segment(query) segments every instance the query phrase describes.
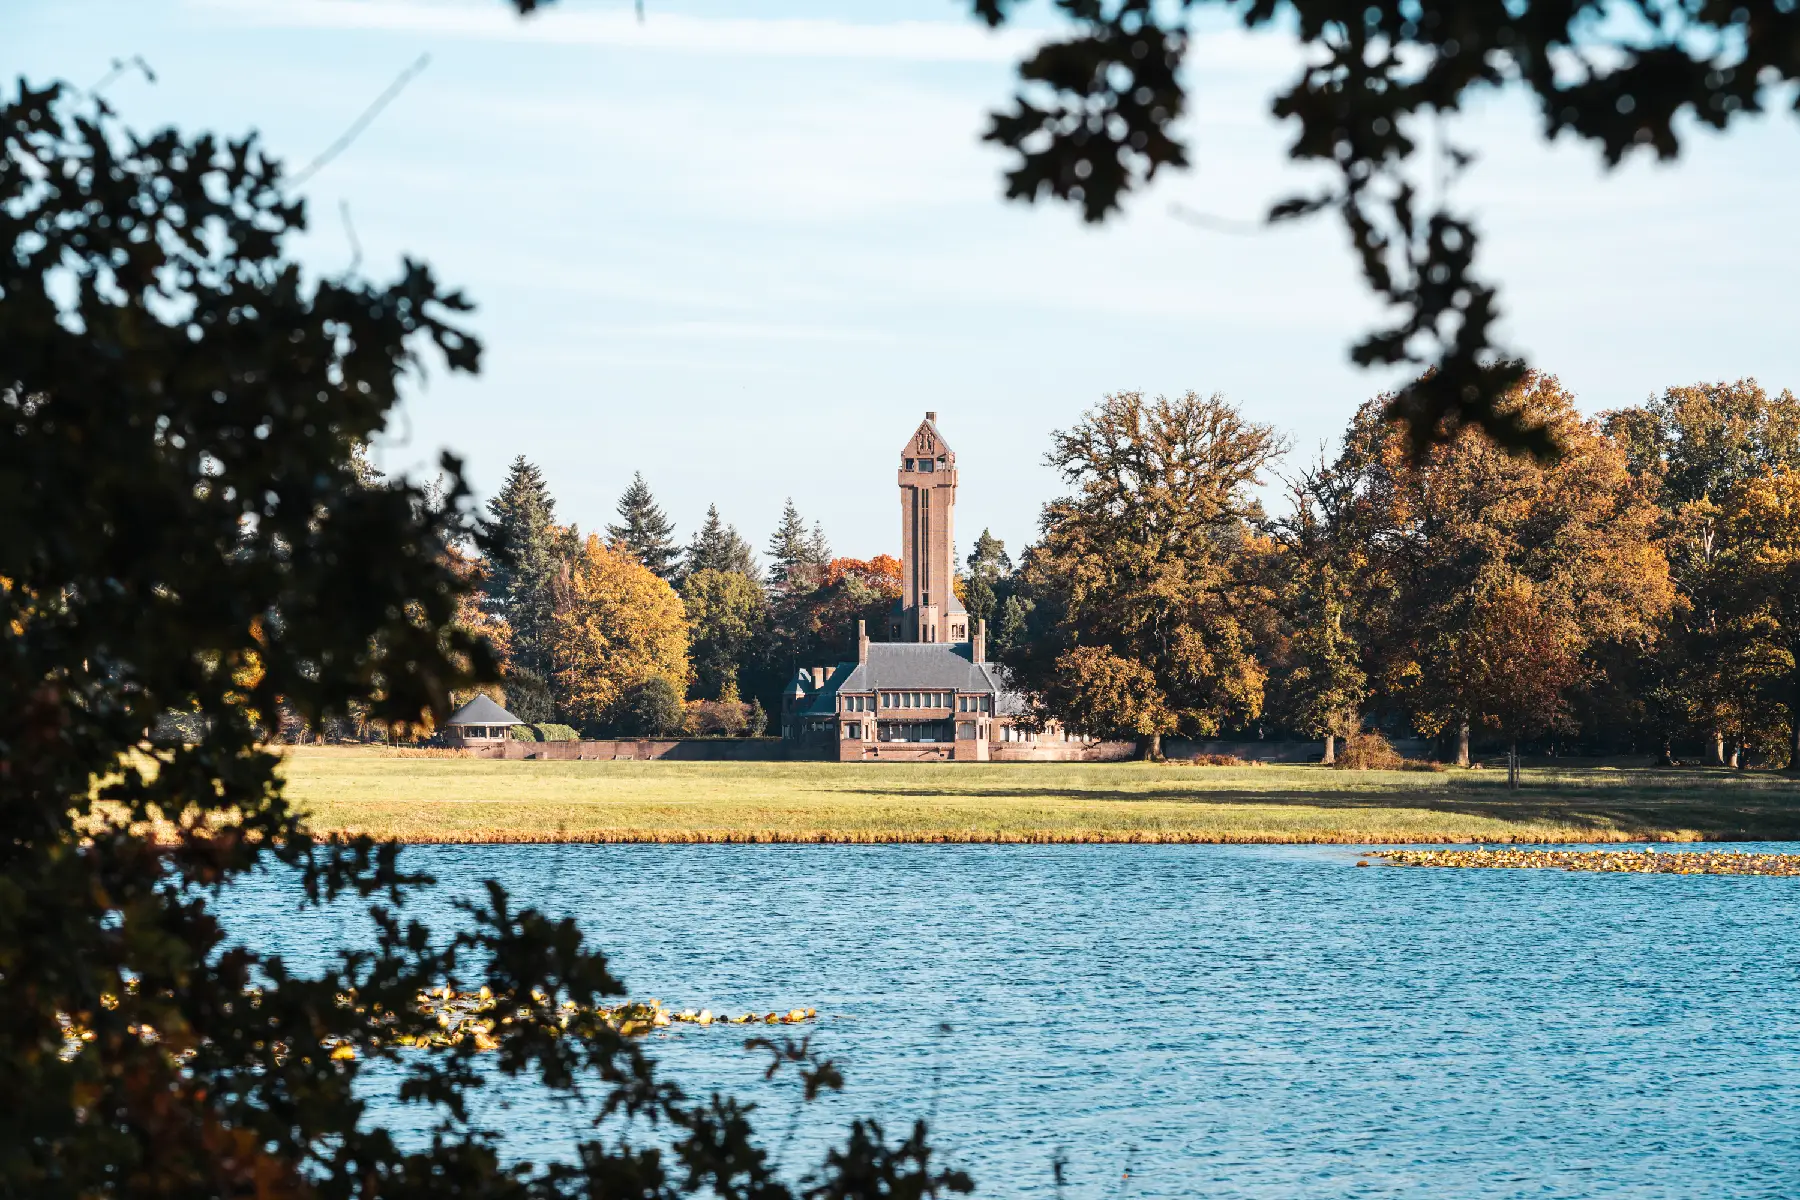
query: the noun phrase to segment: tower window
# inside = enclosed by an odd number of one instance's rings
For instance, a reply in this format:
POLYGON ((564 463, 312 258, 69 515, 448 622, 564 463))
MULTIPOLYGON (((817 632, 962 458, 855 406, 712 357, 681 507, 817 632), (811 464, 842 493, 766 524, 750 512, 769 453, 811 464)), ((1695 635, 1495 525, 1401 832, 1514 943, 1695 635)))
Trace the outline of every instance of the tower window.
POLYGON ((936 460, 925 458, 917 460, 917 469, 923 472, 930 473, 934 472, 936 464, 936 460))

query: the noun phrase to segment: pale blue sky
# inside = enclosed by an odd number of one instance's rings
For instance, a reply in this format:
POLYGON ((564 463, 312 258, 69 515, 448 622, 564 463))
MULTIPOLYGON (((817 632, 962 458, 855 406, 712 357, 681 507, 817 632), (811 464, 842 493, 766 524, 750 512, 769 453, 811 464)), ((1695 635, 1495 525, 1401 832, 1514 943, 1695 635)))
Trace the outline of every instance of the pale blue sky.
MULTIPOLYGON (((1192 66, 1194 170, 1162 180, 1115 225, 1092 230, 1069 211, 1002 203, 999 154, 976 141, 987 110, 1010 95, 1011 61, 1032 34, 986 35, 953 0, 788 0, 727 4, 650 0, 643 25, 620 0, 568 0, 524 23, 495 0, 2 0, 0 75, 94 83, 114 57, 143 54, 159 80, 120 79, 107 96, 132 121, 236 132, 256 127, 295 170, 325 148, 407 64, 429 51, 431 65, 308 190, 314 227, 303 253, 320 270, 340 269, 351 257, 338 206, 347 200, 372 275, 416 253, 477 300, 487 368, 476 381, 434 378, 412 397, 381 457, 390 469, 428 462, 442 445, 462 453, 484 494, 519 452, 543 466, 566 518, 601 526, 633 470, 642 470, 687 535, 712 501, 760 547, 789 494, 847 555, 895 552, 899 528, 892 474, 899 446, 925 409, 934 409, 963 466, 959 542, 989 525, 1017 551, 1057 483, 1041 462, 1050 434, 1109 389, 1220 391, 1291 435, 1301 457, 1332 436, 1382 380, 1348 366, 1345 348, 1373 316, 1334 223, 1244 237, 1199 230, 1170 215, 1174 204, 1244 218, 1307 181, 1285 163, 1286 133, 1266 116, 1268 95, 1298 60, 1283 39, 1222 32, 1201 38, 1192 66)), ((1538 144, 1531 114, 1509 99, 1460 124, 1483 158, 1456 193, 1483 215, 1486 271, 1504 281, 1508 340, 1569 383, 1590 411, 1632 402, 1671 383, 1754 374, 1771 386, 1800 386, 1796 303, 1800 122, 1777 115, 1725 139, 1703 134, 1677 169, 1639 164, 1605 178, 1589 149, 1538 144)))

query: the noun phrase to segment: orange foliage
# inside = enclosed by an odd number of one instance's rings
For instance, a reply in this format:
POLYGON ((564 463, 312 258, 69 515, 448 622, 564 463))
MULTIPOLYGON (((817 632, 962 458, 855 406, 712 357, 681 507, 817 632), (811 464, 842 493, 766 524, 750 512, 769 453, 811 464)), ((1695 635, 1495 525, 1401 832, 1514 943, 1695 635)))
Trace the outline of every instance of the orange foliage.
POLYGON ((848 558, 835 558, 826 566, 824 584, 829 587, 847 578, 854 578, 867 584, 887 596, 898 598, 902 590, 902 563, 892 556, 883 554, 868 560, 848 558))

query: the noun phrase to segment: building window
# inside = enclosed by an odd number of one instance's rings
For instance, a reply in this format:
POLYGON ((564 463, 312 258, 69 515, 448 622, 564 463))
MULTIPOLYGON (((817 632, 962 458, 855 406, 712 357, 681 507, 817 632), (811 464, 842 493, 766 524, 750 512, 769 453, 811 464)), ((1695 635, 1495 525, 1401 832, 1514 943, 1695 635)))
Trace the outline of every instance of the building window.
POLYGON ((976 734, 976 727, 974 723, 968 722, 960 722, 957 726, 957 740, 971 740, 975 738, 976 734))
POLYGON ((928 473, 932 473, 935 469, 936 465, 936 461, 929 458, 917 459, 918 470, 928 473))
POLYGON ((943 723, 924 721, 894 721, 880 723, 878 735, 881 742, 905 742, 936 743, 944 741, 947 731, 943 723))
POLYGON ((910 471, 916 470, 915 469, 916 464, 914 459, 910 458, 905 460, 905 470, 910 471))
POLYGON ((862 740, 862 727, 860 723, 847 723, 844 727, 844 740, 862 740))

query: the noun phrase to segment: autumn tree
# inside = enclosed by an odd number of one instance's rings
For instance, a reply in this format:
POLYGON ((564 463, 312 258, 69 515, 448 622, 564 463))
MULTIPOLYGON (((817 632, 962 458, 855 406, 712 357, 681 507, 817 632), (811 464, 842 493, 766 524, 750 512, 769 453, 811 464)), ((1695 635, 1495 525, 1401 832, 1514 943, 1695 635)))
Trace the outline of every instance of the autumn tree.
POLYGON ((1722 523, 1725 503, 1740 497, 1753 479, 1800 466, 1800 402, 1789 392, 1771 396, 1753 379, 1743 379, 1670 388, 1644 405, 1607 414, 1606 430, 1625 450, 1632 469, 1663 509, 1658 534, 1668 560, 1677 597, 1660 638, 1632 667, 1631 695, 1671 762, 1672 739, 1692 732, 1710 743, 1713 761, 1721 764, 1737 756, 1736 744, 1757 727, 1769 658, 1737 606, 1744 592, 1728 566, 1748 560, 1735 554, 1722 523))
POLYGON ((1720 575, 1729 581, 1732 603, 1731 623, 1742 632, 1747 653, 1739 660, 1741 665, 1756 664, 1747 675, 1753 680, 1760 675, 1768 685, 1764 698, 1768 709, 1786 716, 1786 758, 1789 771, 1800 771, 1800 471, 1783 467, 1764 471, 1732 490, 1721 507, 1720 526, 1724 548, 1720 557, 1720 575))
POLYGON ((741 573, 707 569, 688 575, 680 587, 688 623, 697 693, 700 698, 736 702, 739 698, 739 678, 746 660, 757 640, 766 636, 769 619, 769 602, 763 589, 741 573))
POLYGON ((1256 567, 1269 547, 1254 525, 1262 516, 1252 490, 1284 445, 1272 428, 1247 421, 1220 395, 1147 399, 1136 391, 1108 395, 1072 429, 1056 433, 1048 459, 1073 492, 1045 506, 1041 541, 1028 551, 1021 573, 1042 618, 1040 630, 1005 660, 1040 718, 1054 717, 1073 730, 1097 736, 1135 738, 1145 756, 1159 757, 1163 735, 1211 736, 1227 725, 1248 723, 1262 714, 1265 671, 1257 656, 1254 624, 1268 600, 1256 567))
POLYGON ((634 473, 633 479, 616 506, 619 522, 607 526, 608 539, 619 545, 660 578, 670 582, 676 577, 682 552, 673 537, 675 525, 656 501, 641 473, 634 473))
POLYGON ((1549 428, 1565 450, 1553 464, 1513 455, 1472 429, 1417 459, 1403 433, 1381 417, 1385 400, 1373 400, 1359 412, 1329 473, 1329 485, 1341 496, 1334 538, 1359 550, 1357 632, 1380 688, 1428 735, 1449 735, 1458 764, 1467 764, 1470 724, 1483 723, 1512 735, 1558 722, 1569 676, 1556 655, 1571 654, 1591 676, 1601 646, 1648 642, 1673 601, 1667 562, 1655 539, 1659 510, 1627 468, 1626 453, 1576 410, 1572 399, 1551 376, 1533 375, 1508 398, 1519 419, 1549 428), (1513 633, 1516 668, 1565 685, 1528 715, 1496 656, 1513 633))
POLYGON ((608 726, 621 716, 621 702, 634 688, 652 678, 662 679, 680 695, 687 689, 690 668, 688 623, 682 602, 671 587, 634 558, 590 535, 561 585, 555 615, 555 682, 561 710, 575 721, 594 726, 608 726))

